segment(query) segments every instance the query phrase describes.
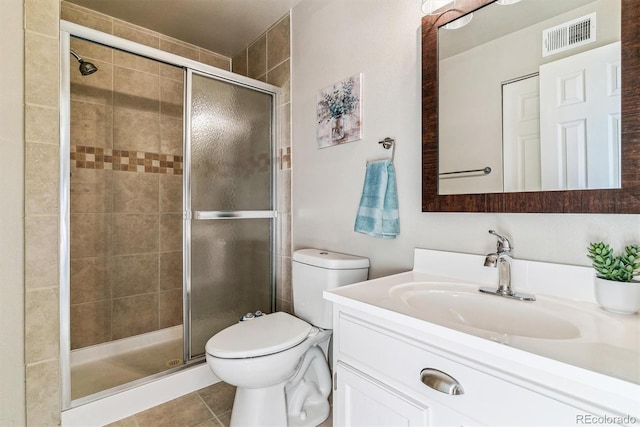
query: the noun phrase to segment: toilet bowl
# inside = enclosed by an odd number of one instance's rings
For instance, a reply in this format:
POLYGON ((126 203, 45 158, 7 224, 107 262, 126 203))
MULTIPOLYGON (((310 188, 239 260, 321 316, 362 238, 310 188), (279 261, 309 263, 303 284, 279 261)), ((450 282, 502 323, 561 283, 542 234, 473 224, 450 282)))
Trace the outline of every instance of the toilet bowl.
POLYGON ((221 380, 237 387, 230 422, 231 427, 255 426, 316 426, 326 419, 330 411, 328 397, 331 391, 331 375, 325 354, 319 347, 330 338, 332 324, 331 305, 322 299, 322 291, 367 279, 369 262, 367 258, 312 249, 306 249, 294 252, 292 278, 295 316, 282 312, 276 312, 240 322, 219 332, 210 339, 205 346, 207 364, 221 380))
POLYGON ((314 417, 320 424, 329 414, 328 396, 331 388, 330 372, 322 351, 316 347, 317 353, 309 350, 329 338, 332 331, 320 329, 284 312, 277 312, 237 324, 222 331, 206 343, 206 362, 220 379, 237 387, 231 426, 260 426, 314 425, 314 417), (310 375, 311 362, 320 357, 323 363, 313 366, 317 380, 310 390, 303 390, 300 384, 305 383, 304 375, 310 375), (310 420, 309 424, 288 421, 290 417, 296 419, 302 417, 303 421, 310 420), (298 395, 306 398, 294 398, 295 390, 299 390, 298 395), (285 387, 289 387, 290 393, 285 393, 285 387), (293 405, 287 405, 289 400, 293 405))

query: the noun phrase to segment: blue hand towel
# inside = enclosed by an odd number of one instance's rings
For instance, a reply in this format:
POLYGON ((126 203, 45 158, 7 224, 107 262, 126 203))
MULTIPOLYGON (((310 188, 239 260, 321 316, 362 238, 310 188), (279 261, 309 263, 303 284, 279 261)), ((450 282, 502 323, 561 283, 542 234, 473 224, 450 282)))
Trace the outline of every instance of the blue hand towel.
POLYGON ((363 191, 355 222, 354 231, 381 238, 395 238, 399 233, 399 217, 396 178, 393 163, 389 160, 381 160, 368 163, 365 176, 363 191))

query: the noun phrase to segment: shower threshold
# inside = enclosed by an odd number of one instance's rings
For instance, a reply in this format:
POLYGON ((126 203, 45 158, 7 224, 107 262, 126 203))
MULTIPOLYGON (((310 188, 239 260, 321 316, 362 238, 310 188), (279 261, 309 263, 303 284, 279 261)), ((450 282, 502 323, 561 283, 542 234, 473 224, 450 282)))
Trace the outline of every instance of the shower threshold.
POLYGON ((183 364, 183 348, 182 325, 164 330, 112 342, 72 351, 71 376, 71 396, 73 400, 97 393, 178 367, 183 364))

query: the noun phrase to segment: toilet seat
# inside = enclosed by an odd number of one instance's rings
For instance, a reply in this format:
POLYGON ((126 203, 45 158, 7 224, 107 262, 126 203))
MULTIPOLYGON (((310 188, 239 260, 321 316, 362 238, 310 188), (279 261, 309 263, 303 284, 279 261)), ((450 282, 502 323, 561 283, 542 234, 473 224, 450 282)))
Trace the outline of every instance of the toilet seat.
POLYGON ((310 336, 318 333, 318 329, 298 318, 283 312, 277 312, 235 324, 217 333, 207 343, 205 349, 208 354, 214 357, 226 359, 238 359, 264 356, 280 352, 298 345, 310 336))

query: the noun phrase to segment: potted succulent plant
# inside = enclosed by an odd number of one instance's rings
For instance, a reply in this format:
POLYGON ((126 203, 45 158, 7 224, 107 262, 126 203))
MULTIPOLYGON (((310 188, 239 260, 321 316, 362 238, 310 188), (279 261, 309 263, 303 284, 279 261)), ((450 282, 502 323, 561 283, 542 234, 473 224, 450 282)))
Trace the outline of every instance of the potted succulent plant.
POLYGON ((609 245, 602 242, 589 244, 587 256, 592 260, 592 266, 596 270, 595 285, 595 293, 596 299, 603 309, 616 313, 629 314, 636 314, 640 307, 640 281, 635 280, 634 277, 640 275, 640 247, 636 245, 628 245, 620 255, 615 256, 613 250, 609 245))

